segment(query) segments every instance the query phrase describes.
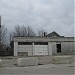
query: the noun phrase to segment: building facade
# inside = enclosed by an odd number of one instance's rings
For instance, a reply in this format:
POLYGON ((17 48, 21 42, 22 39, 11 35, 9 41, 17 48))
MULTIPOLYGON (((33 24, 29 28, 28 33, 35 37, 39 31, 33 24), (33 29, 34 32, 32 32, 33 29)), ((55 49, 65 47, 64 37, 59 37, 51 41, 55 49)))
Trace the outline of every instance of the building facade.
POLYGON ((46 36, 41 37, 37 36, 33 37, 14 37, 14 56, 30 56, 45 55, 56 55, 61 54, 59 55, 66 54, 75 54, 75 47, 74 49, 75 45, 75 42, 74 37, 67 37, 61 36, 55 32, 53 32, 51 33, 46 36))

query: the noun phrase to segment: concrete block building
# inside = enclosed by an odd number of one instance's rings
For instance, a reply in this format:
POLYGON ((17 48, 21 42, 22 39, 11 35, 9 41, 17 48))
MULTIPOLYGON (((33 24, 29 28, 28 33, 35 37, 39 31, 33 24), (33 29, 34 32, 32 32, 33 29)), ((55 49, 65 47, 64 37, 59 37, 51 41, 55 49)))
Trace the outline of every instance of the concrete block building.
POLYGON ((74 37, 67 37, 61 36, 57 33, 55 32, 53 32, 43 37, 36 36, 34 37, 14 37, 14 56, 31 56, 44 55, 42 56, 49 55, 56 55, 61 54, 59 55, 66 54, 75 54, 75 47, 74 49, 75 45, 75 42, 74 37))

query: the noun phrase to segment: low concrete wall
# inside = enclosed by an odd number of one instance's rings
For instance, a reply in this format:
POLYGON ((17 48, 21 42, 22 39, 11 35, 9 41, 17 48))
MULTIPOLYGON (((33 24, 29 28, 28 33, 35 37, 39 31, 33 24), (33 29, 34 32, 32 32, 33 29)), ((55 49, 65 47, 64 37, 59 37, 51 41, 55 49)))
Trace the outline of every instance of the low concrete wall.
POLYGON ((37 57, 39 61, 39 65, 41 65, 42 63, 42 65, 51 63, 52 61, 52 56, 41 56, 37 57))
POLYGON ((69 64, 73 62, 74 60, 72 56, 54 56, 52 59, 52 63, 57 64, 69 64))
POLYGON ((38 60, 38 64, 51 64, 49 63, 58 64, 65 64, 65 63, 69 64, 70 63, 74 63, 74 61, 75 55, 63 55, 59 56, 41 56, 29 57, 17 57, 13 59, 13 64, 17 65, 18 63, 18 58, 37 58, 38 60))
POLYGON ((0 69, 2 66, 2 60, 0 58, 0 69))
POLYGON ((39 60, 39 64, 51 64, 49 63, 58 64, 65 64, 74 63, 74 56, 72 55, 65 55, 61 56, 47 56, 37 57, 39 60))
POLYGON ((14 57, 13 60, 13 64, 16 65, 18 64, 18 57, 14 57))
POLYGON ((27 58, 18 58, 18 66, 22 67, 27 66, 37 66, 38 64, 38 59, 34 57, 29 57, 27 58))

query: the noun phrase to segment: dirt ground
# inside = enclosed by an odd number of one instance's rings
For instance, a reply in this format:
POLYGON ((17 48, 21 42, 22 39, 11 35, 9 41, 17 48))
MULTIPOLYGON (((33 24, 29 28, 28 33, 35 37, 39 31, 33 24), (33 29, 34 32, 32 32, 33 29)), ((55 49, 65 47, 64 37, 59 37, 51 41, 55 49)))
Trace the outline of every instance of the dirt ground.
MULTIPOLYGON (((44 65, 33 66, 23 67, 18 67, 18 66, 13 64, 13 57, 8 57, 6 58, 2 58, 3 62, 2 61, 3 65, 2 63, 3 67, 1 68, 0 69, 0 75, 74 75, 75 73, 75 62, 68 64, 54 64, 48 63, 44 65)), ((45 61, 43 57, 43 59, 41 58, 39 59, 45 61)), ((48 57, 44 57, 46 58, 46 62, 48 57)))

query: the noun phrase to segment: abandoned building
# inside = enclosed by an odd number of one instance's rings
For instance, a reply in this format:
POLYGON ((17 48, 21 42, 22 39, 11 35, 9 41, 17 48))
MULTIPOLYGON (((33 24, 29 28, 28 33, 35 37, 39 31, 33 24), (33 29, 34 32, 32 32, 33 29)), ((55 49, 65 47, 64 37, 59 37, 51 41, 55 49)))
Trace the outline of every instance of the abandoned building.
POLYGON ((74 47, 75 43, 74 37, 68 37, 60 36, 58 33, 54 32, 53 32, 43 37, 36 36, 34 37, 14 37, 14 56, 29 56, 44 55, 56 55, 60 54, 58 55, 71 54, 75 54, 75 47, 74 49, 75 45, 74 47))

